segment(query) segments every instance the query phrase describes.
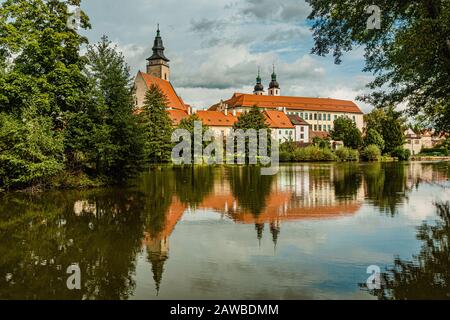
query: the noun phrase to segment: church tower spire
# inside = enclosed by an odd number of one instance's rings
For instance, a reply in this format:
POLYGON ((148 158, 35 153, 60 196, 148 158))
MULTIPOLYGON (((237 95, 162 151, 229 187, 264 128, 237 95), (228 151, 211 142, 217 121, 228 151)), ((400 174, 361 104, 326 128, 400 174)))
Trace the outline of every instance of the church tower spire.
POLYGON ((160 29, 158 23, 157 29, 157 33, 154 42, 153 49, 152 47, 153 54, 146 60, 148 61, 147 66, 147 73, 151 75, 167 81, 169 81, 170 72, 170 68, 168 63, 170 60, 165 56, 164 51, 165 50, 162 39, 160 29))
POLYGON ((262 84, 262 82, 260 74, 260 68, 258 68, 258 75, 256 79, 256 85, 254 89, 254 94, 257 95, 263 95, 264 93, 264 88, 262 84))
POLYGON ((275 65, 273 65, 272 81, 270 82, 269 87, 269 95, 272 96, 280 96, 281 94, 281 92, 279 84, 277 81, 277 76, 275 70, 275 65))

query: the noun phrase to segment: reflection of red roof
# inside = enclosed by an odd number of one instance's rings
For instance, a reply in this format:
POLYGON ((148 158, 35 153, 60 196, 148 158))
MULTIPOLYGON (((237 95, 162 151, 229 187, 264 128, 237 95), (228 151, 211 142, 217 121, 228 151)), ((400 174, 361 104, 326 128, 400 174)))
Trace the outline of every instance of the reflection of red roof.
POLYGON ((173 125, 175 126, 179 125, 182 120, 189 117, 188 113, 186 111, 180 110, 167 110, 167 114, 168 113, 173 125))
POLYGON ((295 202, 291 202, 292 192, 273 192, 267 199, 265 208, 260 214, 256 215, 250 212, 243 211, 238 202, 231 194, 221 194, 211 195, 205 198, 199 208, 206 209, 211 209, 217 212, 228 213, 235 222, 247 224, 271 222, 274 221, 288 221, 308 219, 331 219, 354 214, 361 208, 361 203, 357 202, 345 203, 337 203, 334 205, 310 207, 299 205, 295 205, 295 202), (233 206, 236 206, 236 210, 234 210, 233 206))
MULTIPOLYGON (((262 108, 274 108, 285 107, 292 110, 293 109, 311 111, 324 111, 349 113, 364 114, 355 103, 351 101, 326 98, 288 97, 290 96, 271 96, 235 93, 232 98, 224 102, 229 108, 240 107, 251 107, 255 105, 262 108)), ((218 103, 210 108, 211 111, 218 108, 218 103)))
POLYGON ((280 128, 293 129, 294 127, 290 120, 285 113, 281 111, 269 110, 265 112, 266 117, 268 120, 269 126, 272 128, 280 128))
POLYGON ((157 85, 161 90, 165 94, 168 101, 168 107, 174 109, 182 110, 187 111, 188 109, 181 98, 177 95, 175 90, 171 83, 143 72, 139 72, 141 76, 142 76, 146 83, 148 88, 152 85, 157 85))
POLYGON ((211 126, 215 126, 232 127, 237 120, 237 117, 235 117, 231 114, 225 115, 224 113, 217 111, 199 111, 195 114, 197 114, 205 126, 206 125, 211 126))

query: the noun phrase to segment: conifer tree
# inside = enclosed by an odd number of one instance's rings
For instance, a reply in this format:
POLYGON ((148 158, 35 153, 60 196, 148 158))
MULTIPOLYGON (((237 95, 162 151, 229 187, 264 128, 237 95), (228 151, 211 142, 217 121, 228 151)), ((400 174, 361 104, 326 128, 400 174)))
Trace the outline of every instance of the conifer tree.
POLYGON ((145 153, 149 162, 153 163, 157 163, 169 161, 171 156, 172 145, 171 138, 173 130, 171 120, 167 112, 167 98, 158 86, 152 85, 147 92, 145 97, 144 104, 141 116, 142 117, 145 133, 145 153))

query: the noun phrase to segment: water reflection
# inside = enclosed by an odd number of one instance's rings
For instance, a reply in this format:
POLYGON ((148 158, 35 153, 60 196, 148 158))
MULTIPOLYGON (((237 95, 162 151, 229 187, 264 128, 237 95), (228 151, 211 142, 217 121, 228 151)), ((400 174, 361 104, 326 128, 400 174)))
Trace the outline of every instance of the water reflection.
MULTIPOLYGON (((267 234, 275 248, 281 241, 304 236, 290 231, 283 233, 286 227, 305 221, 333 221, 356 216, 366 204, 375 211, 395 217, 411 192, 424 184, 446 184, 450 175, 449 164, 373 164, 369 165, 349 164, 311 164, 284 166, 277 176, 261 176, 255 167, 154 168, 140 179, 133 188, 75 192, 55 192, 32 196, 21 194, 4 195, 0 200, 0 299, 129 299, 136 295, 138 260, 143 256, 152 275, 155 295, 161 294, 171 258, 171 240, 181 220, 191 215, 215 214, 223 221, 229 221, 238 226, 251 226, 255 242, 260 246, 267 234), (78 263, 82 271, 82 291, 69 291, 66 286, 66 269, 73 263, 78 263)), ((246 295, 246 298, 259 297, 258 292, 246 295)), ((437 228, 444 228, 448 238, 448 217, 445 229, 441 224, 437 228)), ((201 258, 207 260, 208 252, 200 252, 201 258)), ((396 270, 401 274, 405 273, 405 266, 401 263, 402 268, 396 270)), ((213 227, 218 231, 225 227, 219 224, 213 227)), ((401 298, 396 292, 390 296, 401 298)), ((214 232, 208 227, 204 232, 214 232)), ((438 260, 436 266, 445 262, 438 260)), ((213 281, 205 276, 204 281, 213 281)), ((352 284, 357 283, 352 279, 348 279, 352 284)), ((189 236, 200 237, 199 233, 189 236)))
POLYGON ((414 256, 412 260, 404 260, 397 256, 394 262, 394 267, 387 272, 383 274, 382 289, 371 292, 380 299, 384 300, 389 299, 403 300, 444 299, 450 299, 450 279, 449 275, 450 265, 450 202, 435 204, 439 219, 433 224, 424 223, 417 229, 417 239, 423 243, 419 254, 414 256))

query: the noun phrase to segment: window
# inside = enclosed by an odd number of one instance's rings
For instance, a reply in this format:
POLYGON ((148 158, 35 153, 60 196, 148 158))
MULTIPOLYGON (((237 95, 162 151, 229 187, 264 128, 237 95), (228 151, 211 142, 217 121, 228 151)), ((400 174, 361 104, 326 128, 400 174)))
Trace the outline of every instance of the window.
POLYGON ((300 136, 303 141, 304 138, 304 134, 300 134, 302 135, 300 136))
POLYGON ((353 121, 356 122, 356 118, 357 117, 353 116, 353 121))
POLYGON ((309 120, 313 120, 313 116, 310 112, 309 116, 309 120))
POLYGON ((314 120, 317 120, 317 114, 314 114, 314 120))
POLYGON ((314 125, 314 131, 317 131, 317 125, 314 125))
POLYGON ((305 127, 301 126, 300 131, 303 132, 304 132, 304 128, 305 127))
POLYGON ((322 114, 319 114, 318 116, 318 120, 322 120, 322 114))
POLYGON ((338 117, 337 115, 334 115, 334 120, 336 121, 338 117))
POLYGON ((326 114, 323 114, 323 120, 326 121, 326 114))
POLYGON ((328 125, 328 131, 331 131, 331 125, 328 125))
POLYGON ((303 113, 300 113, 300 117, 303 118, 303 113))
POLYGON ((322 131, 322 125, 319 125, 319 131, 322 131))
POLYGON ((279 134, 282 135, 282 130, 279 130, 279 134))

